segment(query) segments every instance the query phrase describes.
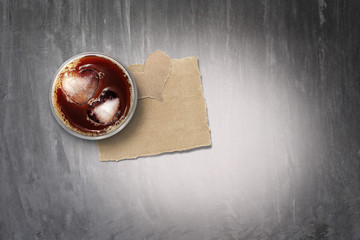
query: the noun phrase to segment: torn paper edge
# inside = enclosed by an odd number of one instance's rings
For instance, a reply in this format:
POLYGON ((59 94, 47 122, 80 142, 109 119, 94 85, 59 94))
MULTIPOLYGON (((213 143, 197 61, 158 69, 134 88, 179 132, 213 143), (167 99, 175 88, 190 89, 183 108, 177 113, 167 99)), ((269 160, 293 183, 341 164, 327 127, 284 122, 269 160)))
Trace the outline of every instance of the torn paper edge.
MULTIPOLYGON (((138 74, 144 73, 145 66, 147 61, 153 53, 160 52, 168 57, 170 62, 169 72, 167 77, 162 85, 161 90, 161 94, 160 98, 152 96, 144 96, 138 97, 138 100, 147 99, 154 99, 160 101, 164 100, 163 99, 163 90, 165 86, 171 75, 172 69, 172 59, 164 52, 160 50, 156 50, 150 54, 149 55, 145 61, 145 63, 143 64, 132 64, 128 66, 135 65, 142 65, 142 71, 140 72, 133 72, 136 73, 140 73, 138 74)), ((136 83, 136 80, 135 81, 136 83)))
MULTIPOLYGON (((197 149, 206 148, 211 148, 212 144, 211 140, 210 138, 210 143, 202 144, 194 146, 187 148, 183 148, 175 150, 158 151, 158 152, 140 155, 137 156, 120 159, 113 159, 101 160, 101 157, 100 160, 102 162, 118 162, 126 160, 134 160, 140 158, 154 156, 158 156, 163 154, 178 153, 189 151, 193 151, 197 149)), ((100 156, 100 151, 99 153, 99 158, 100 156)))

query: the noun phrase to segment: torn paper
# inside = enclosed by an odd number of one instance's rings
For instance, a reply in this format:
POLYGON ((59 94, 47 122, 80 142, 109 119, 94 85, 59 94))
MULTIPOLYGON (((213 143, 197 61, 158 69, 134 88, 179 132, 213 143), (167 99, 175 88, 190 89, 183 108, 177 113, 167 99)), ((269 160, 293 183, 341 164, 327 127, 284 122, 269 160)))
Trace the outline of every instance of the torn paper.
MULTIPOLYGON (((131 121, 121 132, 110 138, 97 141, 100 159, 102 161, 116 161, 124 159, 130 159, 142 156, 156 155, 167 152, 181 151, 211 145, 210 130, 208 124, 206 109, 202 88, 200 74, 196 57, 190 57, 182 59, 176 60, 171 60, 170 64, 171 68, 170 75, 164 85, 162 91, 162 101, 150 98, 139 99, 136 111, 131 121)), ((152 68, 164 69, 168 61, 160 53, 150 56, 145 65, 136 64, 128 67, 135 79, 136 83, 139 83, 137 77, 146 71, 146 65, 151 61, 152 68)), ((144 77, 141 81, 147 81, 152 82, 154 75, 148 78, 144 73, 144 77)), ((161 76, 163 80, 165 74, 161 76)))
POLYGON ((171 61, 169 57, 165 53, 161 51, 156 51, 151 53, 143 66, 143 69, 140 71, 136 70, 131 72, 136 82, 138 90, 138 99, 147 98, 151 98, 159 100, 162 100, 162 92, 166 82, 170 76, 171 66, 171 61))

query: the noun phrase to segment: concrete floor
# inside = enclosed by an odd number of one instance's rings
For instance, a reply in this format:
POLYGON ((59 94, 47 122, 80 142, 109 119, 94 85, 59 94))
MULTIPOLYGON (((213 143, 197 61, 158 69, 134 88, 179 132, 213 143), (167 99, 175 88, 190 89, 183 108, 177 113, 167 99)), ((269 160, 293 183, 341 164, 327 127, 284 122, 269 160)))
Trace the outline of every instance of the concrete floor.
POLYGON ((122 239, 360 239, 360 61, 359 2, 354 0, 284 1, 231 0, 223 1, 0 1, 0 239, 122 239), (111 55, 126 64, 144 63, 149 53, 158 49, 163 50, 172 58, 198 56, 212 139, 212 147, 192 151, 107 163, 99 162, 96 143, 76 138, 67 133, 57 124, 50 110, 48 98, 51 80, 58 67, 67 59, 76 54, 87 51, 96 51, 111 55))

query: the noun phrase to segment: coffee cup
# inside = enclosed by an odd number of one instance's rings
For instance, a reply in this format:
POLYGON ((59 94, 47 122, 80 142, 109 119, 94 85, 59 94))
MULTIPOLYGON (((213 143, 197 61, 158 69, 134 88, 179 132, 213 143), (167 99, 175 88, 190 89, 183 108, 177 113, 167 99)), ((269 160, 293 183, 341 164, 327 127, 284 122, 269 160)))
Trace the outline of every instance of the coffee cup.
POLYGON ((100 53, 83 53, 70 58, 61 65, 55 74, 52 83, 50 93, 50 103, 53 114, 58 123, 68 132, 77 137, 90 140, 97 140, 107 138, 116 134, 122 130, 130 121, 135 111, 137 103, 137 89, 136 84, 131 74, 124 65, 115 59, 107 55, 100 53))

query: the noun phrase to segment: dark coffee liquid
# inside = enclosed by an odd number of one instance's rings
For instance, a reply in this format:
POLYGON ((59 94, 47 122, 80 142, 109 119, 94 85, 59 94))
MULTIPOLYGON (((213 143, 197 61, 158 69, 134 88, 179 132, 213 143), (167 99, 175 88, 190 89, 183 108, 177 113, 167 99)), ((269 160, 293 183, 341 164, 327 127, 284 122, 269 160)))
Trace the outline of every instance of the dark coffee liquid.
POLYGON ((115 125, 120 122, 128 113, 131 103, 131 86, 128 77, 120 67, 109 59, 94 55, 86 56, 74 61, 75 66, 71 66, 71 70, 67 67, 61 72, 56 80, 58 83, 55 88, 54 101, 57 110, 58 110, 70 127, 79 132, 88 135, 96 135, 107 132, 112 125, 115 125), (67 71, 72 71, 81 72, 85 69, 91 69, 96 71, 99 75, 99 84, 92 98, 84 104, 78 104, 68 98, 61 86, 62 79, 67 71), (110 123, 106 124, 102 124, 95 121, 89 117, 89 110, 101 100, 100 95, 108 92, 110 91, 113 96, 118 97, 120 101, 119 110, 116 115, 116 119, 110 123))

